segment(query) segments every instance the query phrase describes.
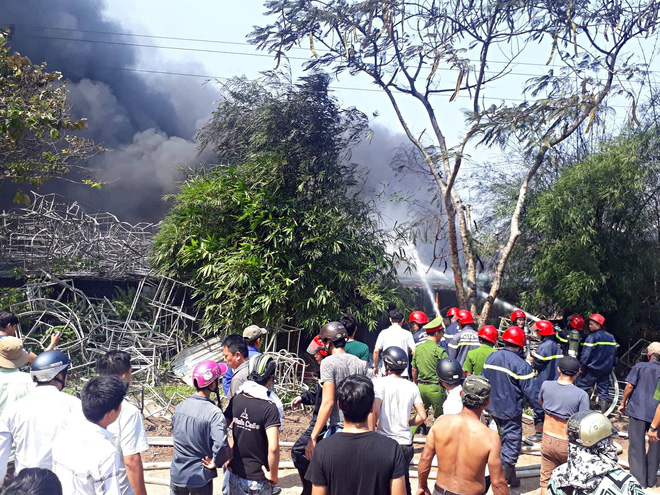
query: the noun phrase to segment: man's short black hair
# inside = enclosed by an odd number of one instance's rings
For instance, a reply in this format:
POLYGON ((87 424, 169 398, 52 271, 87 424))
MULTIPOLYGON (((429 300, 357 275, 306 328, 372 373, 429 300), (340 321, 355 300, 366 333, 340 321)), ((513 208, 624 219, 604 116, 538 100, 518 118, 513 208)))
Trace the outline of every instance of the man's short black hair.
POLYGON ((7 325, 11 324, 13 325, 19 323, 19 319, 14 313, 7 311, 0 311, 0 329, 4 329, 7 325))
POLYGON ((352 336, 357 330, 357 321, 354 315, 347 313, 343 313, 339 321, 344 327, 349 335, 352 336))
POLYGON ((339 407, 342 411, 345 419, 354 423, 360 423, 365 421, 372 408, 375 396, 373 382, 364 375, 350 375, 338 384, 337 391, 337 399, 339 407))
POLYGON ((131 358, 128 352, 120 350, 111 350, 97 360, 97 372, 101 375, 120 375, 128 372, 132 369, 131 362, 131 358))
MULTIPOLYGON (((256 339, 252 340, 247 340, 245 337, 244 340, 246 346, 256 347, 257 341, 262 337, 257 337, 256 339)), ((249 350, 248 351, 249 353, 249 350)))
POLYGON ((51 470, 42 468, 27 468, 20 471, 4 488, 2 495, 62 495, 63 491, 61 483, 59 479, 51 470))
POLYGON ((404 316, 402 312, 398 309, 396 308, 392 308, 394 309, 389 310, 388 314, 391 321, 398 323, 402 322, 404 320, 404 316))
POLYGON ((487 399, 483 400, 476 397, 470 396, 462 396, 461 400, 464 407, 472 411, 477 410, 483 407, 487 399))
POLYGON ((333 341, 333 343, 334 347, 339 348, 344 348, 347 342, 347 339, 343 338, 333 341))
POLYGON ((83 412, 86 419, 94 423, 101 421, 106 414, 111 411, 119 408, 125 396, 128 386, 127 382, 115 375, 101 375, 91 378, 83 387, 81 393, 81 399, 83 412))
POLYGON ((233 354, 239 352, 246 360, 249 356, 247 345, 242 335, 236 334, 230 334, 223 340, 222 345, 223 347, 227 347, 229 351, 233 354))

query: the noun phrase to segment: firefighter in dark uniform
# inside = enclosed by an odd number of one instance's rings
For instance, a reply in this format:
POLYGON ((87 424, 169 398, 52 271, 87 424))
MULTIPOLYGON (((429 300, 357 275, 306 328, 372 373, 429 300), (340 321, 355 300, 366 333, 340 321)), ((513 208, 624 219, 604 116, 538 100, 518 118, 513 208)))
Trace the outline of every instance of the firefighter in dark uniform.
POLYGON ((592 314, 588 319, 589 333, 582 345, 581 354, 579 359, 582 370, 581 374, 574 384, 587 392, 596 384, 600 407, 602 412, 606 410, 610 400, 609 395, 609 378, 616 360, 616 350, 617 344, 612 334, 604 329, 605 318, 599 314, 592 314))
MULTIPOLYGON (((563 357, 563 353, 561 348, 555 337, 556 333, 553 325, 550 321, 544 320, 539 320, 533 327, 542 340, 535 350, 532 350, 528 359, 532 367, 537 373, 536 379, 540 388, 543 382, 549 380, 553 381, 558 379, 557 360, 563 357)), ((536 433, 527 439, 534 442, 542 442, 542 427, 539 426, 539 421, 535 417, 536 433)))
POLYGON ((460 327, 458 321, 458 315, 459 309, 455 307, 451 307, 447 312, 446 318, 451 321, 446 327, 443 337, 439 344, 447 351, 448 345, 456 333, 460 332, 460 327))
POLYGON ((490 403, 486 410, 492 415, 502 432, 502 459, 504 475, 509 485, 515 487, 520 485, 515 468, 521 449, 523 431, 522 426, 523 398, 527 399, 535 413, 535 418, 542 425, 544 414, 543 410, 538 400, 539 392, 539 387, 535 372, 524 358, 523 349, 525 345, 525 333, 523 329, 513 325, 504 332, 502 339, 505 343, 505 348, 491 353, 487 358, 483 370, 483 376, 488 379, 491 384, 491 392, 490 403))
POLYGON ((535 350, 531 352, 531 364, 533 369, 537 371, 537 379, 540 387, 543 382, 549 380, 557 380, 558 374, 556 360, 564 356, 561 348, 555 337, 556 334, 552 322, 545 320, 541 320, 535 323, 534 328, 542 340, 535 350))
POLYGON ((413 339, 415 344, 417 344, 425 341, 427 337, 426 330, 422 327, 429 322, 428 317, 423 311, 415 311, 410 314, 409 318, 409 322, 411 325, 411 330, 413 333, 413 339))
POLYGON ((458 320, 460 331, 454 335, 448 345, 447 352, 450 358, 454 359, 459 362, 461 368, 466 360, 469 351, 477 348, 481 345, 477 332, 472 325, 475 324, 472 314, 466 310, 460 310, 458 313, 458 320))
POLYGON ((572 330, 576 330, 580 333, 581 337, 585 324, 584 318, 578 314, 574 314, 568 317, 568 324, 565 329, 560 331, 556 334, 556 338, 561 347, 563 355, 568 355, 569 345, 569 337, 572 330))

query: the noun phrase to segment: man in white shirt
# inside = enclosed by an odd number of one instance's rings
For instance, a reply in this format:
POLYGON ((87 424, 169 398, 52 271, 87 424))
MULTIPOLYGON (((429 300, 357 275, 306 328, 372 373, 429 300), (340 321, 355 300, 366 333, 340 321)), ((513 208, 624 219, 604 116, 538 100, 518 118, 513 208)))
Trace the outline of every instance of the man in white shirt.
POLYGON ((65 495, 118 495, 122 494, 120 482, 121 456, 114 445, 114 436, 106 429, 119 417, 128 384, 117 376, 95 376, 85 384, 81 392, 82 407, 85 419, 70 423, 67 430, 56 437, 52 450, 53 471, 59 478, 65 495))
POLYGON ((7 406, 0 417, 0 480, 4 479, 7 468, 7 463, 13 444, 15 448, 15 466, 17 475, 22 469, 35 467, 52 469, 52 447, 54 439, 61 435, 69 422, 82 416, 80 400, 62 391, 66 384, 66 375, 71 362, 67 355, 59 351, 51 350, 38 355, 32 365, 30 373, 37 386, 32 393, 7 406))
MULTIPOLYGON (((402 449, 406 465, 409 465, 414 455, 412 427, 421 425, 426 419, 426 411, 417 385, 408 380, 402 379, 401 374, 408 366, 408 355, 401 349, 397 347, 388 347, 383 352, 382 356, 386 370, 386 376, 374 380, 374 386, 375 398, 373 408, 373 420, 376 431, 396 441, 402 449), (414 408, 417 415, 411 419, 411 412, 414 408)), ((407 494, 411 495, 411 487, 407 470, 405 476, 407 494)))
MULTIPOLYGON (((389 347, 398 347, 402 349, 411 357, 415 347, 413 336, 410 332, 402 328, 404 317, 403 313, 396 308, 389 311, 389 315, 391 326, 381 331, 378 336, 374 349, 373 357, 374 367, 374 374, 378 374, 378 362, 381 351, 389 347)), ((408 369, 403 371, 402 376, 408 378, 408 369)), ((380 370, 384 374, 384 367, 380 370)))
POLYGON ((10 336, 0 338, 0 414, 4 410, 6 406, 29 394, 33 390, 35 385, 29 373, 21 372, 19 368, 26 365, 28 361, 29 354, 24 348, 20 339, 10 336))
MULTIPOLYGON (((141 453, 148 450, 149 446, 145 430, 142 414, 137 407, 125 399, 118 419, 107 428, 113 434, 116 448, 121 453, 121 460, 120 481, 123 495, 147 495, 144 479, 144 473, 141 453)), ((132 369, 130 356, 127 352, 119 350, 111 350, 97 361, 97 370, 100 375, 112 375, 119 376, 130 386, 132 379, 132 369)))

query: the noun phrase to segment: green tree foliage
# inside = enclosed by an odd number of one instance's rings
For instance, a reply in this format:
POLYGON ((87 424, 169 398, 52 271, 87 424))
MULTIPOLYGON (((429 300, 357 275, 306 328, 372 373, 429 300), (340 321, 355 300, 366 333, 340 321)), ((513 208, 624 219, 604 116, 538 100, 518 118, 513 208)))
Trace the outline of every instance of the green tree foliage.
POLYGON ((517 189, 516 201, 508 222, 508 236, 500 247, 490 282, 490 289, 479 318, 484 322, 498 294, 507 261, 521 235, 520 218, 530 185, 549 152, 580 129, 590 130, 607 116, 612 95, 630 101, 630 121, 638 123, 637 110, 655 49, 641 39, 655 35, 660 2, 604 0, 597 2, 552 1, 394 0, 373 1, 353 0, 265 0, 265 23, 255 28, 249 39, 260 48, 272 54, 278 63, 286 58, 292 49, 309 47, 306 68, 323 68, 337 74, 362 75, 384 92, 406 135, 423 158, 443 206, 436 212, 448 231, 439 246, 447 245, 459 306, 477 313, 479 250, 475 241, 468 206, 462 193, 468 188, 472 173, 461 169, 473 145, 497 146, 508 152, 514 146, 525 147, 529 157, 517 189), (537 68, 524 86, 522 99, 506 99, 519 83, 518 62, 542 62, 547 58, 548 69, 537 68), (456 132, 454 120, 446 117, 453 107, 467 108, 465 126, 456 132), (418 123, 423 117, 425 124, 414 125, 412 114, 418 123))
MULTIPOLYGON (((88 169, 83 166, 85 160, 102 150, 87 139, 72 134, 86 127, 86 119, 72 120, 66 101, 67 91, 60 72, 46 72, 46 64, 34 65, 28 58, 16 53, 10 54, 6 33, 0 32, 0 164, 0 181, 22 182, 37 186, 50 179, 61 178, 74 171, 78 172, 74 179, 98 188, 100 184, 92 179, 88 169)), ((16 199, 23 202, 27 199, 20 191, 16 199)))
POLYGON ((564 169, 553 187, 539 195, 529 209, 527 217, 528 230, 535 239, 532 271, 534 288, 526 296, 527 304, 539 308, 550 303, 568 311, 588 312, 597 311, 612 315, 619 321, 647 322, 658 317, 657 287, 660 270, 659 234, 660 205, 658 199, 660 176, 658 161, 660 153, 660 136, 655 129, 631 137, 618 139, 605 146, 602 151, 564 169))
POLYGON ((270 84, 263 85, 237 79, 225 88, 224 96, 211 121, 200 135, 200 146, 213 148, 221 159, 230 163, 210 170, 191 173, 174 199, 173 209, 164 221, 155 243, 153 263, 162 272, 197 286, 198 306, 204 314, 203 328, 208 332, 251 323, 296 325, 313 332, 327 319, 337 319, 342 311, 351 311, 362 321, 373 327, 392 302, 399 303, 408 293, 396 286, 395 256, 385 250, 394 237, 379 229, 373 208, 359 197, 355 167, 347 158, 348 150, 366 130, 366 117, 354 110, 342 111, 327 90, 328 77, 319 74, 308 77, 297 87, 271 75, 270 84))

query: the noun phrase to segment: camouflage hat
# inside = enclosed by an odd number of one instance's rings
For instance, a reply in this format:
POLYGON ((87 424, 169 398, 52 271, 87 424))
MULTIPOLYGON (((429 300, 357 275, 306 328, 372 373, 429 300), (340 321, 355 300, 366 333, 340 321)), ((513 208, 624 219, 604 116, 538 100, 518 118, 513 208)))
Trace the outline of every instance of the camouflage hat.
POLYGON ((471 401, 482 404, 489 399, 491 391, 491 386, 489 380, 480 375, 469 375, 464 381, 462 387, 462 396, 469 399, 471 401))

